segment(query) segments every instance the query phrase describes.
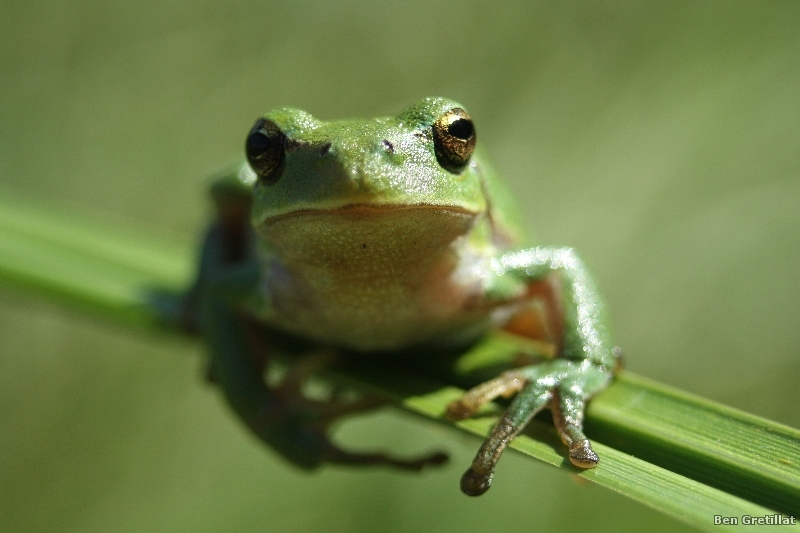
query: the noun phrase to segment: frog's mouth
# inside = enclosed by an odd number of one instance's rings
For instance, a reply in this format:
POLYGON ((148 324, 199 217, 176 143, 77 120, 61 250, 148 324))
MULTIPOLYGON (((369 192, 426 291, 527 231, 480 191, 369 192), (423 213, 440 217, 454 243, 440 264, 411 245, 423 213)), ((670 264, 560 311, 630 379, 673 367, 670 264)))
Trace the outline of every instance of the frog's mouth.
POLYGON ((324 256, 346 262, 363 258, 366 252, 374 259, 397 262, 401 256, 406 259, 435 254, 449 247, 450 243, 470 232, 479 214, 457 206, 417 205, 382 205, 352 204, 330 209, 303 209, 267 218, 258 227, 258 232, 283 259, 303 261, 313 260, 318 261, 324 256))
POLYGON ((299 209, 266 218, 261 225, 263 227, 286 218, 302 217, 309 215, 324 215, 354 217, 365 219, 382 216, 388 213, 403 212, 413 215, 428 210, 440 211, 476 217, 478 213, 458 206, 437 205, 429 204, 396 205, 390 204, 386 205, 362 203, 357 203, 331 208, 315 208, 299 209))

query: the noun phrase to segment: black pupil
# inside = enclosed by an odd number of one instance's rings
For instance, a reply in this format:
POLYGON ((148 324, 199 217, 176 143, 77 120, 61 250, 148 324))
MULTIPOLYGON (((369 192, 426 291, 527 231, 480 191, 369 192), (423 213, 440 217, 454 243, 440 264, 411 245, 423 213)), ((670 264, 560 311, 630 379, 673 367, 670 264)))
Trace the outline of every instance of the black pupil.
POLYGON ((468 140, 473 134, 473 125, 471 121, 466 119, 461 118, 454 121, 448 126, 448 133, 457 138, 464 140, 468 140))
POLYGON ((265 133, 261 131, 256 131, 251 134, 249 140, 249 144, 251 151, 253 155, 257 155, 262 153, 268 150, 272 144, 269 137, 265 133))

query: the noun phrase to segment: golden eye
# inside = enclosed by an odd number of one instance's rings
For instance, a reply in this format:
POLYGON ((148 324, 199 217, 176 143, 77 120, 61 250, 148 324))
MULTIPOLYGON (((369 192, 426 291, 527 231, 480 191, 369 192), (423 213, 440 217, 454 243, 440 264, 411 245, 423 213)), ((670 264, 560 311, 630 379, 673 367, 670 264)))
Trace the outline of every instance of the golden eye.
POLYGON ((467 165, 474 150, 476 139, 475 130, 472 120, 462 108, 454 108, 442 115, 433 125, 433 135, 435 154, 440 165, 447 170, 454 173, 459 173, 467 165))
POLYGON ((278 126, 271 121, 263 118, 257 121, 248 135, 246 141, 246 153, 249 164, 262 182, 267 185, 273 185, 281 176, 285 161, 285 136, 278 126))

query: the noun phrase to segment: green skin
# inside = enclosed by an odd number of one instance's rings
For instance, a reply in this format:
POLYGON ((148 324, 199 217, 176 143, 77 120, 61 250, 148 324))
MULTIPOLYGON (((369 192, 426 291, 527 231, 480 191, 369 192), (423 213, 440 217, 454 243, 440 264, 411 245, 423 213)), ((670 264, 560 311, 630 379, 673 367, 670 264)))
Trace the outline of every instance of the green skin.
POLYGON ((515 398, 483 444, 461 484, 464 493, 479 496, 489 488, 497 461, 505 447, 540 409, 549 407, 573 464, 586 469, 599 462, 581 428, 586 401, 609 383, 617 364, 604 321, 603 309, 586 268, 571 248, 520 247, 523 237, 511 197, 493 171, 470 146, 466 161, 451 162, 449 150, 436 148, 436 122, 461 105, 443 98, 426 98, 394 117, 352 121, 321 122, 302 110, 278 109, 263 116, 281 131, 279 170, 267 175, 250 159, 258 175, 246 164, 218 180, 212 190, 219 214, 205 241, 197 284, 188 295, 184 318, 187 326, 203 330, 210 347, 209 379, 220 387, 230 405, 257 436, 293 463, 308 469, 324 463, 385 464, 415 470, 447 460, 443 453, 412 460, 344 451, 328 440, 327 426, 340 416, 376 405, 372 399, 346 402, 335 396, 327 401, 307 399, 300 390, 305 379, 326 362, 326 356, 309 356, 288 371, 279 386, 265 381, 271 346, 282 336, 308 340, 310 345, 377 356, 419 347, 431 352, 464 348, 536 303, 546 309, 556 358, 511 370, 469 391, 447 411, 452 419, 468 418, 485 403, 499 396, 515 398))

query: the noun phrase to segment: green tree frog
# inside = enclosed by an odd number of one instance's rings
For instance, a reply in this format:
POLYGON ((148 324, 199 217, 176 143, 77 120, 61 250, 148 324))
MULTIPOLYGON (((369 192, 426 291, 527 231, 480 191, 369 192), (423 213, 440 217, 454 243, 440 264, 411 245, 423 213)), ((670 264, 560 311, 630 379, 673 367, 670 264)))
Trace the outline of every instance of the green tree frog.
POLYGON ((496 397, 514 397, 462 478, 461 489, 469 495, 480 495, 490 487, 496 464, 507 445, 542 408, 549 408, 572 463, 584 469, 599 463, 581 427, 586 401, 610 382, 618 362, 604 320, 604 310, 587 269, 572 248, 527 247, 510 194, 476 149, 476 132, 472 119, 461 105, 445 98, 425 98, 393 117, 324 122, 303 111, 287 108, 270 111, 256 121, 245 141, 247 162, 218 180, 211 189, 218 217, 208 232, 202 250, 198 280, 185 301, 184 323, 205 333, 210 353, 207 377, 221 389, 228 403, 254 434, 294 464, 310 469, 324 463, 383 464, 412 470, 445 461, 443 453, 406 461, 379 453, 357 453, 340 449, 327 436, 328 425, 340 416, 372 406, 374 400, 313 399, 302 393, 304 380, 324 363, 324 357, 307 357, 289 369, 277 385, 265 377, 273 344, 302 350, 326 349, 367 354, 369 358, 419 351, 429 354, 468 348, 492 328, 505 327, 550 344, 554 358, 515 368, 470 390, 449 406, 448 417, 462 420, 496 397))

